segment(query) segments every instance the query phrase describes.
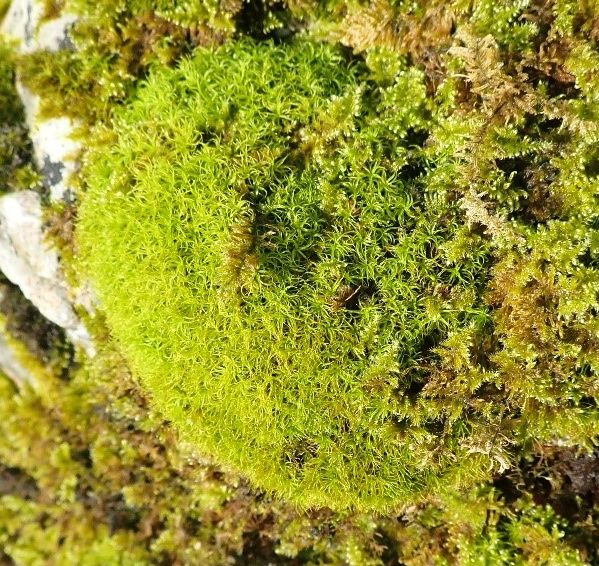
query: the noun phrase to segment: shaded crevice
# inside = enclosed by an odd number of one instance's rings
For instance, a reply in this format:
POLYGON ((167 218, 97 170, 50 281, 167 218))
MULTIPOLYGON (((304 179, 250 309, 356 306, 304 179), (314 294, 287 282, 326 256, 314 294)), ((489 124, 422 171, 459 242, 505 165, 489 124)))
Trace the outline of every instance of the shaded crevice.
POLYGON ((30 352, 45 365, 54 368, 58 376, 67 379, 70 367, 74 360, 74 348, 67 338, 64 330, 44 317, 34 305, 24 296, 19 288, 10 282, 0 273, 0 312, 6 317, 6 331, 15 339, 23 343, 30 352))

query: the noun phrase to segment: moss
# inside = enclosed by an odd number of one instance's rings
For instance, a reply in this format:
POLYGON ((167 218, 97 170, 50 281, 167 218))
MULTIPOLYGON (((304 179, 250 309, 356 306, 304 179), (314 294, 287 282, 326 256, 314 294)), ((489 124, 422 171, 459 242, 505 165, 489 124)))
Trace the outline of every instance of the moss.
POLYGON ((409 389, 436 357, 433 350, 448 334, 476 331, 488 318, 475 282, 485 270, 485 243, 464 233, 472 248, 457 268, 443 267, 443 249, 460 230, 461 212, 441 192, 427 193, 425 156, 413 138, 425 138, 429 111, 420 72, 403 68, 390 88, 374 93, 355 83, 360 68, 345 70, 338 54, 321 46, 298 42, 284 49, 240 43, 214 52, 203 50, 176 71, 157 73, 116 127, 120 138, 108 157, 101 153, 88 173, 91 187, 81 210, 80 239, 111 324, 140 376, 153 391, 157 404, 204 450, 249 476, 257 483, 305 505, 385 507, 412 498, 439 482, 456 457, 474 478, 484 473, 485 460, 459 448, 460 433, 444 425, 440 412, 419 416, 409 403, 409 389), (440 437, 448 450, 425 466, 416 462, 429 460, 440 437))
MULTIPOLYGON (((80 221, 81 242, 111 324, 134 368, 153 393, 156 404, 200 447, 263 486, 304 505, 379 507, 415 500, 441 483, 450 491, 510 466, 514 448, 558 436, 571 444, 590 444, 597 432, 596 409, 580 400, 594 394, 595 362, 589 309, 595 308, 595 266, 575 259, 591 252, 595 181, 587 172, 573 174, 588 148, 574 117, 566 134, 549 125, 564 111, 546 84, 503 62, 517 57, 536 67, 532 51, 491 36, 477 37, 477 22, 494 16, 480 5, 469 25, 458 31, 445 65, 463 73, 450 76, 431 93, 424 73, 384 46, 368 52, 368 69, 358 64, 343 72, 326 68, 307 42, 278 48, 241 43, 214 51, 201 50, 177 70, 157 72, 113 125, 118 138, 107 154, 100 148, 87 174, 90 187, 80 221), (280 92, 286 78, 275 60, 290 56, 297 76, 280 92), (555 176, 548 182, 533 177, 544 168, 555 176), (557 157, 565 146, 572 148, 567 159, 557 157), (568 188, 578 178, 576 197, 568 188), (535 374, 534 385, 521 377, 535 374), (569 245, 558 245, 566 233, 569 245)), ((510 23, 524 8, 500 16, 510 23)))
POLYGON ((575 453, 554 448, 552 454, 521 467, 529 474, 505 482, 501 489, 487 487, 406 508, 399 516, 359 513, 336 514, 326 510, 305 513, 249 489, 245 482, 198 459, 189 447, 178 441, 169 426, 148 410, 147 402, 117 352, 99 333, 102 327, 98 323, 96 339, 103 347, 93 362, 70 366, 68 378, 56 379, 46 372, 36 388, 17 391, 9 381, 0 376, 0 501, 0 543, 4 552, 18 564, 45 564, 54 559, 63 564, 333 564, 392 564, 400 562, 409 565, 486 563, 498 564, 525 563, 587 564, 597 559, 592 526, 593 506, 587 490, 591 490, 598 459, 577 457, 575 453), (556 486, 569 483, 589 506, 564 515, 560 500, 569 494, 556 486), (538 483, 539 473, 556 489, 552 496, 538 483), (525 490, 514 498, 512 491, 525 490))
POLYGON ((32 148, 24 122, 24 111, 15 86, 15 57, 12 46, 0 39, 0 194, 12 190, 35 188, 39 186, 39 178, 31 164, 32 154, 32 148))
MULTIPOLYGON (((122 360, 113 351, 79 372, 72 366, 47 399, 2 396, 2 412, 37 424, 36 430, 57 441, 45 444, 35 434, 4 432, 15 443, 36 447, 17 463, 8 447, 3 454, 13 510, 0 527, 11 555, 24 562, 64 551, 63 537, 78 558, 105 551, 103 562, 137 559, 151 563, 426 564, 597 564, 597 471, 596 247, 597 211, 597 6, 579 1, 303 2, 185 3, 179 10, 136 3, 66 1, 63 7, 83 14, 74 34, 75 49, 53 56, 41 52, 18 63, 28 84, 47 96, 46 113, 68 113, 89 125, 103 121, 81 187, 91 186, 83 219, 84 249, 105 297, 110 325, 157 406, 175 421, 181 439, 151 411, 122 360), (295 478, 295 502, 316 501, 309 489, 300 489, 327 437, 356 449, 332 471, 333 484, 367 447, 380 446, 385 454, 402 445, 418 470, 396 490, 368 500, 368 483, 335 501, 338 505, 381 506, 402 500, 411 503, 388 515, 322 510, 305 513, 252 489, 235 475, 196 459, 184 441, 205 448, 210 434, 228 442, 245 413, 259 426, 235 439, 237 468, 289 495, 289 478, 295 478), (326 74, 337 86, 317 94, 286 76, 279 79, 287 94, 276 93, 276 62, 263 63, 270 74, 256 79, 254 55, 246 42, 215 53, 200 49, 193 63, 186 60, 200 44, 214 46, 234 38, 275 39, 285 61, 297 33, 351 48, 328 53, 344 65, 326 74), (246 347, 246 380, 224 391, 213 384, 209 400, 198 364, 198 339, 216 328, 221 339, 203 347, 213 365, 236 369, 246 347), (288 371, 315 363, 330 363, 329 378, 354 371, 352 385, 335 396, 296 371, 292 396, 276 397, 290 380, 273 380, 288 371), (266 102, 297 100, 294 126, 256 111, 266 102), (210 91, 233 98, 255 91, 246 105, 216 105, 210 91), (250 401, 234 398, 225 419, 209 421, 236 390, 244 389, 250 401), (263 473, 283 447, 286 477, 263 473), (313 390, 317 399, 299 422, 292 409, 313 390), (387 304, 403 307, 416 297, 400 330, 387 304), (398 257, 406 260, 399 278, 377 279, 398 257), (272 435, 279 451, 258 452, 254 441, 272 435), (232 78, 235 66, 223 52, 254 62, 232 78), (223 319, 253 330, 222 336, 223 319), (195 170, 219 154, 225 171, 195 170), (212 64, 225 78, 196 76, 212 64), (317 434, 302 433, 319 407, 323 417, 312 422, 317 434), (198 440, 197 429, 203 418, 213 426, 198 440), (267 351, 278 366, 265 372, 270 361, 255 363, 267 351), (289 338, 307 334, 319 340, 293 344, 289 338), (107 261, 125 249, 129 263, 107 261), (403 338, 385 351, 388 336, 403 338), (254 331, 274 320, 270 333, 254 331), (52 538, 39 539, 51 523, 52 538), (217 302, 203 301, 216 288, 217 302), (91 243, 104 245, 96 258, 91 243), (374 421, 359 428, 363 414, 374 421)), ((55 235, 69 243, 79 214, 76 202, 53 215, 55 235)), ((321 45, 301 65, 310 78, 323 71, 321 45)), ((223 443, 209 451, 225 462, 223 443)), ((50 1, 50 15, 62 7, 50 1)))
POLYGON ((42 116, 66 115, 77 119, 83 126, 83 134, 98 120, 108 119, 114 107, 133 94, 137 81, 145 76, 152 65, 171 65, 198 45, 218 44, 232 34, 232 18, 240 6, 235 2, 220 7, 219 3, 211 0, 204 2, 164 2, 105 0, 94 2, 83 0, 67 0, 61 3, 49 2, 46 7, 47 17, 57 16, 61 11, 77 14, 79 18, 69 32, 74 48, 66 48, 54 53, 42 50, 20 57, 18 63, 21 79, 33 91, 43 95, 40 110, 42 116))

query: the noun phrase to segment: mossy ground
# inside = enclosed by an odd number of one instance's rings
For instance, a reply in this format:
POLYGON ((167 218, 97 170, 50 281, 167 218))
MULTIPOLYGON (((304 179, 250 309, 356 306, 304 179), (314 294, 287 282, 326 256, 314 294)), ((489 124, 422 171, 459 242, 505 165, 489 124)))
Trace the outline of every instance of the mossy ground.
POLYGON ((52 93, 46 112, 69 112, 94 130, 95 145, 82 183, 81 235, 87 263, 106 303, 109 323, 138 378, 154 393, 150 401, 173 421, 179 433, 268 488, 307 505, 329 500, 333 506, 398 507, 394 516, 362 512, 301 511, 249 489, 233 475, 193 462, 183 472, 178 459, 186 453, 148 408, 117 353, 103 354, 95 367, 70 371, 48 404, 40 393, 3 392, 7 412, 44 421, 48 406, 63 406, 64 426, 47 435, 95 455, 57 469, 45 447, 35 448, 62 483, 47 485, 30 454, 18 463, 6 448, 10 510, 0 528, 9 555, 19 563, 46 563, 51 552, 72 550, 72 563, 124 563, 483 564, 597 564, 597 378, 597 72, 598 8, 593 2, 477 2, 258 2, 201 5, 164 12, 146 4, 65 2, 85 16, 74 32, 76 48, 55 56, 42 52, 18 61, 24 80, 33 88, 52 93), (215 370, 235 390, 249 395, 231 400, 229 413, 198 367, 189 365, 192 358, 215 370), (113 447, 126 445, 131 458, 103 460, 82 422, 113 447), (88 486, 87 494, 115 493, 125 514, 139 519, 111 524, 112 508, 97 494, 86 500, 74 486, 88 486), (243 83, 222 72, 213 81, 198 69, 235 69, 236 52, 253 72, 243 83), (325 77, 336 83, 315 93, 301 85, 323 74, 323 56, 344 61, 325 77), (365 473, 374 453, 399 455, 394 472, 382 456, 378 475, 365 473), (276 74, 294 56, 303 60, 297 81, 276 74), (202 475, 222 495, 207 505, 191 503, 211 492, 202 475), (219 421, 198 434, 197 424, 206 413, 219 421), (104 255, 94 256, 90 243, 103 234, 104 255), (253 425, 253 445, 240 422, 243 411, 253 425), (39 533, 50 521, 55 536, 42 543, 39 533), (211 316, 203 327, 197 326, 198 305, 211 316), (240 359, 261 372, 240 372, 240 359), (202 98, 212 88, 225 102, 202 98), (298 44, 312 50, 311 57, 297 55, 298 44), (64 498, 63 479, 77 495, 64 498), (115 229, 109 234, 100 210, 115 229), (293 111, 277 112, 292 100, 293 111), (346 384, 336 392, 325 384, 346 384), (330 491, 322 487, 333 472, 330 491), (171 454, 169 463, 154 454, 171 454))
MULTIPOLYGON (((171 427, 149 408, 146 398, 98 321, 95 331, 98 342, 106 344, 93 363, 71 364, 68 372, 56 377, 46 371, 35 387, 16 390, 9 380, 0 377, 0 464, 0 556, 9 564, 43 565, 248 564, 325 564, 357 566, 391 564, 550 564, 560 566, 596 563, 593 497, 599 461, 598 456, 580 457, 573 451, 556 448, 545 451, 543 459, 534 458, 496 479, 495 485, 480 486, 452 496, 434 497, 421 505, 406 507, 399 516, 351 512, 338 514, 326 509, 305 512, 251 489, 245 481, 197 458, 193 449, 180 442, 171 427)), ((35 352, 47 351, 43 332, 35 352)))

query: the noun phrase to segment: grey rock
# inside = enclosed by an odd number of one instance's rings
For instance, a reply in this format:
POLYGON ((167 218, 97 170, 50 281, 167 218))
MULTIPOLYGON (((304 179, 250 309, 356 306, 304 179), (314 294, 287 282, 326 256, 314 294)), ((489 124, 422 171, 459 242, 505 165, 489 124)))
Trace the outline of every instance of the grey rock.
MULTIPOLYGON (((72 138, 72 133, 76 125, 72 120, 66 117, 62 117, 40 120, 39 115, 40 99, 17 80, 17 87, 25 109, 26 118, 34 149, 34 158, 49 190, 51 201, 71 201, 73 191, 69 184, 70 176, 78 170, 76 160, 80 147, 72 138)), ((69 31, 76 20, 76 15, 67 14, 40 24, 43 13, 43 3, 38 0, 13 0, 0 28, 0 33, 18 41, 20 52, 25 54, 37 50, 55 51, 62 48, 72 46, 69 31)))
POLYGON ((75 313, 71 302, 69 288, 59 265, 57 252, 45 241, 43 229, 42 207, 38 195, 32 191, 21 191, 0 197, 0 269, 11 282, 19 287, 23 293, 39 310, 44 317, 63 328, 71 341, 80 346, 90 355, 94 355, 94 348, 88 332, 75 313))
MULTIPOLYGON (((42 209, 38 195, 29 190, 0 197, 0 269, 49 320, 62 327, 71 341, 80 346, 90 355, 94 355, 94 347, 88 332, 75 313, 73 303, 80 304, 90 311, 95 299, 89 290, 70 289, 60 268, 58 254, 44 239, 42 209)), ((33 93, 17 80, 17 89, 25 108, 26 119, 34 149, 34 158, 49 190, 51 200, 71 202, 74 191, 69 180, 77 170, 80 144, 71 138, 76 124, 66 116, 40 120, 40 97, 33 93)), ((0 27, 0 33, 18 41, 21 53, 28 53, 41 49, 49 51, 73 47, 68 32, 77 18, 70 13, 41 24, 44 3, 40 0, 13 0, 0 27)))
POLYGON ((43 2, 36 0, 13 0, 0 27, 0 33, 20 42, 20 49, 22 53, 28 53, 41 49, 53 51, 72 45, 69 35, 69 31, 76 19, 76 15, 67 13, 57 18, 41 23, 44 10, 43 2))

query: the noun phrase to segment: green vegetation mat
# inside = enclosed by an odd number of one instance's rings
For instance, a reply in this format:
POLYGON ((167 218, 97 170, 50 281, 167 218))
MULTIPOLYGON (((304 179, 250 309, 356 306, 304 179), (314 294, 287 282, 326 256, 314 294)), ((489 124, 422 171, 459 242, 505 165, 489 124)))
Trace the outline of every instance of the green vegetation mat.
MULTIPOLYGON (((23 83, 42 96, 42 114, 76 117, 84 147, 77 202, 54 207, 47 218, 72 279, 89 280, 100 298, 101 311, 91 323, 101 349, 97 360, 79 360, 53 331, 37 325, 43 347, 29 337, 28 349, 45 365, 41 388, 26 392, 3 386, 1 412, 40 424, 40 441, 22 435, 14 417, 1 424, 8 442, 0 445, 0 495, 7 511, 0 518, 0 544, 17 564, 45 564, 58 549, 59 563, 288 564, 598 564, 599 337, 599 6, 592 1, 314 2, 135 2, 70 0, 46 3, 46 19, 68 10, 81 17, 71 33, 74 42, 57 53, 5 54, 7 94, 12 86, 12 60, 23 83), (38 469, 27 451, 10 453, 14 444, 36 447, 45 464, 38 469)), ((17 298, 0 308, 14 337, 24 332, 17 298)))

